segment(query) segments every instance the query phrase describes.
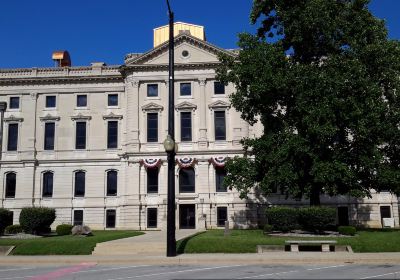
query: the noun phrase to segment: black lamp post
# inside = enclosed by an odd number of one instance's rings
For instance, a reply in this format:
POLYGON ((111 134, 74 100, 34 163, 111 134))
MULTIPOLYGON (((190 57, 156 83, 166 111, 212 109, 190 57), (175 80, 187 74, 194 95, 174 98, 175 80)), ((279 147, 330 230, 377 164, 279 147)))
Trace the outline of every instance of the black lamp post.
POLYGON ((175 166, 175 150, 174 127, 174 15, 170 7, 169 0, 167 1, 169 16, 169 96, 168 119, 168 134, 167 138, 164 142, 164 146, 167 153, 168 161, 168 188, 167 211, 167 257, 172 257, 176 256, 175 222, 175 178, 174 174, 175 166))

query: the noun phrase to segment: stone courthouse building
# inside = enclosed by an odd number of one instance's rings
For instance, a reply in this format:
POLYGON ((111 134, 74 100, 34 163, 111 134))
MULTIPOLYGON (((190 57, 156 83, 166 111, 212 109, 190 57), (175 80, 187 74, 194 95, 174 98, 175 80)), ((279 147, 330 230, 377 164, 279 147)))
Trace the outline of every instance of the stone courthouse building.
MULTIPOLYGON (((154 30, 154 48, 143 54, 127 54, 123 65, 110 66, 97 62, 87 66, 72 66, 68 52, 54 52, 53 57, 57 66, 52 68, 0 69, 0 100, 8 103, 2 119, 2 128, 0 206, 14 212, 14 223, 18 223, 20 208, 30 206, 43 206, 56 208, 56 223, 86 224, 95 229, 111 228, 126 229, 166 229, 167 165, 163 142, 167 135, 168 81, 168 32, 165 26, 154 30)), ((219 53, 235 55, 233 51, 223 49, 206 42, 204 27, 182 23, 175 23, 175 136, 178 146, 176 170, 176 228, 216 228, 224 225, 226 219, 235 227, 257 226, 263 219, 265 207, 275 204, 307 204, 307 201, 292 201, 279 194, 264 197, 255 194, 243 201, 236 191, 224 188, 222 183, 225 175, 224 164, 226 158, 243 154, 239 139, 262 135, 262 125, 249 126, 230 105, 229 96, 234 90, 233 85, 224 86, 215 79, 215 71, 219 53)), ((373 194, 372 199, 356 199, 348 197, 323 198, 322 202, 338 208, 338 217, 340 224, 357 223, 380 227, 384 221, 387 225, 398 226, 398 198, 388 193, 373 194)))

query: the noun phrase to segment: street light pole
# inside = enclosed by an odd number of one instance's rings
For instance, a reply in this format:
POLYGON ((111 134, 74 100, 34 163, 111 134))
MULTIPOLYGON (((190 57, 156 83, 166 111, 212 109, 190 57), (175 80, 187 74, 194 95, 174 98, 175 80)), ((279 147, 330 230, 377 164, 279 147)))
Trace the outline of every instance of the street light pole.
POLYGON ((169 138, 173 142, 172 149, 167 149, 168 167, 168 188, 167 211, 167 257, 172 257, 176 256, 175 222, 175 176, 174 172, 175 168, 175 149, 174 118, 174 15, 170 7, 169 0, 167 0, 168 11, 169 15, 169 98, 168 121, 168 130, 169 138))

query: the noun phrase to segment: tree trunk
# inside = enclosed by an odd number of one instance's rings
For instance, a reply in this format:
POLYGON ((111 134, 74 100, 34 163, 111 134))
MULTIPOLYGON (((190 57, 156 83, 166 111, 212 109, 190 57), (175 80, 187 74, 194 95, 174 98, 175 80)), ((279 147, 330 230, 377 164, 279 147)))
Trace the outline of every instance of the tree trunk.
POLYGON ((310 201, 310 206, 320 206, 320 199, 321 187, 317 185, 315 185, 311 188, 310 201))

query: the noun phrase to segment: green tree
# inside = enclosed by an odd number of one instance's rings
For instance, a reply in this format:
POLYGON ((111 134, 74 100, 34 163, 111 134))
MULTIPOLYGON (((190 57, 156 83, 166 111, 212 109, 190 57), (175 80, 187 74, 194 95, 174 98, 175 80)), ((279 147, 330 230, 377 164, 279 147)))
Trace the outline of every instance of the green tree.
POLYGON ((242 140, 246 153, 244 158, 233 158, 227 164, 228 175, 224 183, 229 187, 238 189, 244 198, 255 185, 267 194, 277 189, 289 197, 299 198, 304 196, 310 198, 310 205, 320 205, 320 194, 336 195, 347 194, 357 197, 370 196, 371 189, 381 190, 386 189, 396 193, 400 193, 400 135, 399 131, 400 123, 399 97, 400 87, 400 45, 398 41, 388 40, 384 22, 374 17, 368 9, 369 0, 254 0, 251 16, 252 23, 259 25, 257 35, 239 34, 240 51, 236 58, 221 56, 222 65, 218 70, 218 78, 225 83, 233 83, 237 89, 230 97, 233 107, 241 113, 243 118, 251 124, 261 122, 265 130, 260 138, 242 140))

